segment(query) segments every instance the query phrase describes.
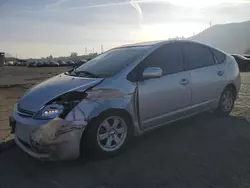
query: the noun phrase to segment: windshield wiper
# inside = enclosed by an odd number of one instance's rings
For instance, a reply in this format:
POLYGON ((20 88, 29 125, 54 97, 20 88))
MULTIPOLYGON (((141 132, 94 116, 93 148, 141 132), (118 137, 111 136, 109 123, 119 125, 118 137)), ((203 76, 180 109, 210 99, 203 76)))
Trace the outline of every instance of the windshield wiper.
POLYGON ((79 74, 83 74, 90 77, 95 78, 100 78, 100 77, 90 72, 86 71, 74 71, 74 74, 77 76, 79 76, 79 74))

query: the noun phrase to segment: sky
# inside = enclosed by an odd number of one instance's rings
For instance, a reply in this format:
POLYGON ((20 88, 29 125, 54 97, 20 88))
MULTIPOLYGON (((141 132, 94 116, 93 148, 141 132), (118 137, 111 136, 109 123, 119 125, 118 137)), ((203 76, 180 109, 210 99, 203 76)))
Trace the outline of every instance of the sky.
POLYGON ((104 51, 117 46, 136 42, 156 40, 163 40, 179 36, 189 37, 202 31, 208 28, 210 24, 221 24, 233 22, 241 22, 250 20, 250 0, 0 0, 0 50, 18 57, 19 58, 35 58, 46 57, 50 55, 55 57, 60 56, 67 56, 72 52, 76 52, 82 54, 88 53, 101 51, 102 44, 104 51))

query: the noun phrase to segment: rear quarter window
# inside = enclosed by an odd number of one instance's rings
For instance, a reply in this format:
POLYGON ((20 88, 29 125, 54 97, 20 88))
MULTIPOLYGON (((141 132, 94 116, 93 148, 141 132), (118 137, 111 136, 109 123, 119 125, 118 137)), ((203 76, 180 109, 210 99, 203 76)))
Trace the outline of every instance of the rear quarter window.
POLYGON ((216 63, 223 63, 225 61, 226 55, 223 53, 217 50, 213 49, 211 49, 211 50, 214 55, 216 63))

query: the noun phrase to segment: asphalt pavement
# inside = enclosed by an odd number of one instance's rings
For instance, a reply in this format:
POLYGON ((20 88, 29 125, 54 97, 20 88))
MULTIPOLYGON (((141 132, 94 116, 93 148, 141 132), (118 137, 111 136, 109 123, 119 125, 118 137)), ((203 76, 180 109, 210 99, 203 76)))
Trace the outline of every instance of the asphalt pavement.
POLYGON ((62 162, 41 162, 28 156, 15 146, 11 148, 0 155, 0 188, 30 187, 35 188, 48 188, 52 187, 65 188, 93 188, 97 187, 103 188, 144 187, 142 188, 181 187, 201 188, 208 187, 250 187, 250 124, 242 117, 231 116, 227 118, 217 118, 212 114, 206 113, 189 119, 160 128, 134 140, 129 150, 119 156, 109 159, 96 161, 90 159, 82 158, 76 161, 62 162))

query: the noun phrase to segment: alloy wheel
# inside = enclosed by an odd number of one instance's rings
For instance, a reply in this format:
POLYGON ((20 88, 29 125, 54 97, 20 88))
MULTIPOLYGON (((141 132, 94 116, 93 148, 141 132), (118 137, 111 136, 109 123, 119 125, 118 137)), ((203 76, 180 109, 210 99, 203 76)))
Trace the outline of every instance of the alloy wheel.
POLYGON ((126 139, 127 135, 127 126, 124 120, 121 118, 117 116, 113 116, 105 119, 100 125, 97 131, 97 142, 99 146, 100 146, 102 150, 110 152, 119 149, 123 144, 126 139))
POLYGON ((228 90, 224 92, 222 96, 222 100, 221 102, 222 108, 224 112, 227 112, 231 110, 233 105, 233 95, 231 91, 229 90, 228 90))

